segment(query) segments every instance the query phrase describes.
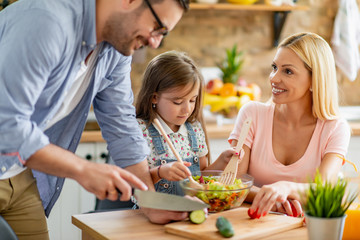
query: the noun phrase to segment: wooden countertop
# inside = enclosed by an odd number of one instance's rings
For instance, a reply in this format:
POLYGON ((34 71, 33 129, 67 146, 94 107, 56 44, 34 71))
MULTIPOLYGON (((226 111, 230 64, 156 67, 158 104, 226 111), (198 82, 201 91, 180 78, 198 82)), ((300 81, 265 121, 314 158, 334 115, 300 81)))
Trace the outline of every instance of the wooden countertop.
MULTIPOLYGON (((121 210, 119 211, 110 211, 95 213, 91 213, 76 215, 72 216, 72 223, 80 229, 82 230, 82 240, 94 240, 96 239, 101 240, 130 239, 134 240, 147 238, 163 240, 180 240, 185 238, 165 232, 165 225, 152 224, 139 210, 121 210)), ((295 240, 304 240, 308 239, 307 234, 307 229, 304 227, 294 229, 273 234, 263 238, 265 240, 286 240, 290 239, 295 240)))
MULTIPOLYGON (((206 127, 209 139, 227 139, 229 136, 233 128, 233 124, 225 124, 221 126, 216 125, 218 124, 213 123, 209 123, 205 125, 207 126, 206 127)), ((94 130, 96 131, 84 131, 82 135, 82 137, 80 141, 81 143, 92 142, 105 142, 103 138, 102 137, 101 133, 102 132, 94 130)), ((350 126, 352 130, 352 136, 360 136, 360 122, 349 122, 350 126)))

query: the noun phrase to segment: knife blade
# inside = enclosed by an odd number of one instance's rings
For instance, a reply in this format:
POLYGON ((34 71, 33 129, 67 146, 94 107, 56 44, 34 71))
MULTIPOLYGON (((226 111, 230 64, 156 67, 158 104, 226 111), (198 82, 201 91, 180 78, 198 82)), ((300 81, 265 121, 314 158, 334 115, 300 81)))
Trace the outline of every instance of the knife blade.
POLYGON ((137 203, 140 207, 157 209, 175 211, 191 211, 203 209, 209 207, 209 205, 203 202, 190 199, 185 197, 152 191, 143 191, 135 188, 134 193, 137 199, 137 203))

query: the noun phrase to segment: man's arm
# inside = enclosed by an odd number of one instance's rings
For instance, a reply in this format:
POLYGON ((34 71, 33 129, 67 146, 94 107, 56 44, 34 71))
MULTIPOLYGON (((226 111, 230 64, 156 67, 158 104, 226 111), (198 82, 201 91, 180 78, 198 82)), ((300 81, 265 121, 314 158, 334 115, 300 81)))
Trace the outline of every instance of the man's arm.
MULTIPOLYGON (((123 193, 120 200, 125 201, 130 200, 131 192, 131 186, 144 190, 147 189, 146 185, 136 176, 121 168, 113 165, 96 163, 90 162, 77 156, 71 152, 63 149, 53 144, 49 144, 36 152, 26 161, 26 166, 30 168, 56 176, 71 178, 75 180, 88 191, 95 194, 97 198, 102 199, 116 200, 118 195, 116 191, 116 187, 123 193)), ((139 173, 144 174, 141 170, 139 173)))
POLYGON ((155 191, 154 184, 151 177, 148 164, 146 159, 143 161, 134 165, 129 166, 124 169, 134 174, 135 175, 147 185, 149 190, 154 191, 155 191))

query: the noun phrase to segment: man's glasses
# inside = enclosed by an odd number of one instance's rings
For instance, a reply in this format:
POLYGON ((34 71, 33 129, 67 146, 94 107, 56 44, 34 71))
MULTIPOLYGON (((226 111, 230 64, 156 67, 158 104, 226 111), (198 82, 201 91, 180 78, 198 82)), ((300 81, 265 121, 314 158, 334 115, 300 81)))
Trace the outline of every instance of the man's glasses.
POLYGON ((162 36, 166 36, 168 33, 169 32, 167 28, 161 21, 155 12, 150 3, 149 0, 144 0, 147 5, 152 13, 157 22, 159 26, 160 27, 156 29, 151 32, 151 36, 156 37, 162 35, 162 36))

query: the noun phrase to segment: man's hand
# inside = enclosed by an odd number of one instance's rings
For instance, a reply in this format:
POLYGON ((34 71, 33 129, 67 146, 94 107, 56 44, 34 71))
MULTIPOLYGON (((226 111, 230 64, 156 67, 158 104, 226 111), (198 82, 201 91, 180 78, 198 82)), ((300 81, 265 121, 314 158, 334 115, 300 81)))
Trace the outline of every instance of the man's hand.
MULTIPOLYGON (((189 212, 170 211, 164 210, 145 208, 141 208, 142 212, 147 216, 150 222, 157 224, 165 224, 174 221, 180 221, 185 219, 189 217, 189 212)), ((197 201, 202 202, 201 200, 196 197, 192 197, 187 195, 184 197, 197 201)), ((204 211, 207 217, 208 212, 206 207, 204 211)))
POLYGON ((80 175, 75 178, 86 190, 95 194, 98 199, 102 200, 106 198, 110 200, 114 201, 118 199, 118 195, 117 188, 122 194, 120 200, 123 201, 129 201, 132 193, 131 189, 132 187, 137 188, 143 190, 147 190, 147 186, 137 177, 133 174, 121 168, 114 165, 94 163, 88 162, 84 167, 80 175))
POLYGON ((157 224, 164 224, 168 223, 172 221, 180 221, 185 219, 188 218, 189 213, 187 212, 170 211, 164 210, 155 209, 145 208, 141 208, 141 210, 144 214, 148 218, 150 222, 157 224))
MULTIPOLYGON (((149 188, 136 176, 146 175, 144 171, 139 174, 134 174, 119 167, 113 165, 96 163, 90 162, 77 156, 71 152, 63 149, 53 144, 49 144, 32 155, 26 162, 27 167, 59 177, 65 177, 74 179, 88 191, 95 194, 100 199, 117 200, 118 196, 117 189, 119 189, 122 193, 120 200, 125 201, 129 200, 131 195, 131 187, 138 188, 142 190, 146 190, 149 188)), ((137 169, 139 165, 137 163, 135 167, 137 169)), ((142 165, 147 164, 146 160, 142 165)))

